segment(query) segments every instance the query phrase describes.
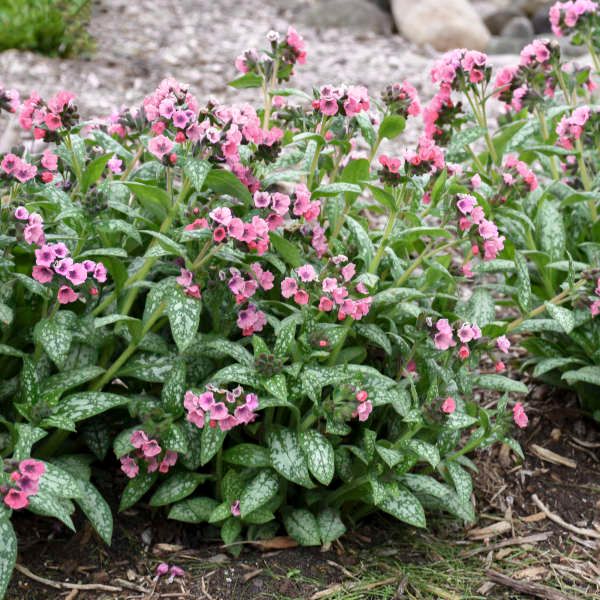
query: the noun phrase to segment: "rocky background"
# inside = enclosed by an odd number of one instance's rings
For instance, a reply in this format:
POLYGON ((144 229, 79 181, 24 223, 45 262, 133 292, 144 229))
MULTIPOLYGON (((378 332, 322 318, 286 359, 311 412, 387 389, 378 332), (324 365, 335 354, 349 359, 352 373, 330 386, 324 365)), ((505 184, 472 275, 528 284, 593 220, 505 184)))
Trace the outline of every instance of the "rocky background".
MULTIPOLYGON (((547 10, 552 3, 542 0, 96 0, 90 28, 96 47, 90 57, 65 60, 12 50, 0 54, 0 76, 6 86, 18 88, 24 95, 34 90, 45 96, 62 88, 76 92, 82 114, 86 117, 107 115, 121 104, 136 105, 166 75, 189 83, 200 99, 213 96, 221 100, 257 98, 255 90, 238 91, 227 87, 226 82, 235 77, 234 58, 246 47, 264 47, 264 34, 270 29, 283 31, 293 23, 306 39, 309 53, 307 64, 298 68, 294 86, 308 88, 325 84, 358 83, 367 85, 374 94, 390 82, 408 79, 417 87, 424 101, 434 92, 429 79, 429 67, 439 52, 458 47, 482 50, 492 54, 494 65, 513 64, 521 47, 539 35, 548 36, 547 10)), ((0 121, 0 152, 11 146, 17 137, 15 124, 0 121)), ((415 138, 419 131, 410 128, 405 143, 415 138)), ((578 49, 564 48, 569 54, 578 49)))

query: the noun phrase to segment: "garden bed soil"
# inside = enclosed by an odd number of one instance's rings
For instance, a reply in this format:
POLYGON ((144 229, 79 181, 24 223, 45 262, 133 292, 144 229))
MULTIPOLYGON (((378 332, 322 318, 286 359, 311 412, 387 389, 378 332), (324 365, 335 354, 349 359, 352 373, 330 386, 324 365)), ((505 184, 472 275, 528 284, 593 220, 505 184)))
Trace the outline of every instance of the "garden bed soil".
MULTIPOLYGON (((23 513, 14 519, 20 542, 19 564, 35 575, 57 582, 114 586, 122 589, 118 592, 54 589, 16 571, 7 600, 138 598, 148 600, 163 598, 215 600, 277 598, 319 599, 416 598, 431 599, 528 598, 512 588, 488 582, 487 568, 509 575, 513 582, 538 585, 558 591, 558 598, 600 599, 599 540, 574 532, 548 518, 532 500, 534 493, 546 510, 583 531, 600 532, 600 428, 581 414, 573 398, 538 387, 528 405, 531 426, 519 435, 526 455, 522 463, 503 447, 496 447, 475 457, 480 471, 476 479, 476 502, 480 520, 473 531, 445 518, 434 519, 430 532, 420 532, 382 516, 371 518, 327 550, 291 547, 289 538, 278 538, 261 548, 246 544, 239 558, 233 558, 208 528, 166 521, 162 511, 151 512, 145 507, 126 512, 117 519, 113 546, 107 549, 82 519, 80 532, 72 534, 61 525, 23 513), (162 561, 184 567, 187 576, 170 583, 154 580, 155 566, 162 561), (523 536, 533 541, 528 544, 518 543, 523 536), (472 541, 483 528, 482 540, 472 541)), ((119 487, 108 480, 100 483, 106 492, 119 487)))

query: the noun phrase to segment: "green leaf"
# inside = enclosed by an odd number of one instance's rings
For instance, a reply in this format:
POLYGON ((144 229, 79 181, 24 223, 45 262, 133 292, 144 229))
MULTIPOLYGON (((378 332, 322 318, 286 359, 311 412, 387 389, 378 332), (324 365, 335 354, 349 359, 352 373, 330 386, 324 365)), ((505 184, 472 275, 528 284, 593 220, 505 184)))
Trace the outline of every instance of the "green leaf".
POLYGON ((252 202, 252 197, 248 189, 232 172, 222 169, 212 169, 207 175, 205 181, 205 186, 218 194, 225 194, 241 200, 249 206, 252 202))
POLYGON ((446 466, 449 475, 456 490, 458 497, 465 502, 470 502, 471 495, 473 490, 473 486, 471 477, 468 472, 455 462, 448 462, 446 466))
POLYGON ((318 522, 312 513, 305 509, 295 509, 284 517, 284 524, 288 534, 298 542, 301 546, 317 546, 321 545, 321 540, 318 522))
POLYGON ((388 448, 379 444, 377 444, 375 448, 379 455, 389 468, 392 468, 403 460, 405 456, 404 452, 392 448, 388 448))
POLYGON ((362 261, 365 266, 369 266, 375 254, 375 250, 367 231, 365 229, 360 223, 348 215, 344 223, 355 239, 358 246, 358 256, 362 261))
POLYGON ((77 387, 85 383, 94 379, 103 373, 104 369, 94 366, 82 368, 76 371, 64 371, 54 375, 46 379, 42 382, 43 392, 43 396, 47 397, 53 394, 62 393, 72 388, 77 387))
POLYGON ((377 140, 377 134, 374 128, 370 118, 366 112, 362 112, 357 115, 356 114, 354 118, 358 125, 365 140, 366 140, 370 147, 373 147, 377 140))
POLYGON ((278 234, 271 231, 269 235, 271 243, 277 252, 286 263, 292 267, 296 268, 301 266, 304 262, 298 246, 290 242, 278 234))
POLYGON ((295 334, 297 325, 297 320, 293 319, 287 320, 287 319, 283 321, 276 335, 276 340, 274 348, 274 355, 281 358, 287 357, 289 353, 295 338, 295 334))
POLYGON ((321 434, 313 429, 308 431, 300 432, 299 439, 301 448, 304 453, 308 467, 313 476, 321 483, 326 486, 330 484, 333 478, 335 468, 334 455, 334 451, 330 442, 321 434))
POLYGON ((34 338, 35 342, 41 344, 45 351, 55 364, 61 369, 68 355, 74 333, 60 324, 54 319, 45 319, 38 322, 34 330, 34 338))
POLYGON ((361 194, 362 188, 358 185, 354 183, 336 182, 337 183, 326 184, 322 185, 312 193, 316 197, 322 197, 335 196, 341 193, 361 194))
POLYGON ((340 517, 339 511, 332 508, 325 508, 317 515, 317 519, 321 540, 324 545, 327 545, 340 538, 346 532, 346 528, 340 517))
POLYGON ((197 497, 186 499, 176 503, 171 508, 168 515, 169 519, 196 524, 208 522, 211 514, 218 505, 218 502, 212 498, 206 497, 197 497))
POLYGON ((240 76, 233 80, 228 82, 227 86, 228 85, 237 89, 256 88, 261 87, 263 82, 263 78, 255 73, 249 72, 240 76))
POLYGON ((10 581, 17 556, 17 539, 10 520, 6 518, 0 518, 0 539, 2 542, 0 545, 0 598, 4 598, 6 592, 10 581))
POLYGON ((533 377, 540 377, 546 373, 556 369, 560 369, 569 365, 583 363, 580 359, 568 357, 562 357, 558 358, 552 358, 544 359, 537 363, 533 371, 533 377))
POLYGON ((118 510, 121 512, 135 505, 149 490, 158 478, 158 473, 154 472, 155 473, 140 473, 134 478, 129 480, 123 492, 118 510))
POLYGON ((74 423, 102 413, 113 408, 129 403, 129 398, 127 397, 115 394, 102 392, 78 392, 63 399, 52 411, 49 417, 43 421, 51 425, 54 418, 66 417, 74 423))
POLYGON ((416 439, 411 439, 404 445, 409 449, 416 454, 421 459, 426 461, 434 468, 436 468, 440 461, 440 456, 437 447, 425 441, 416 439))
POLYGON ((19 461, 27 458, 31 456, 31 451, 35 443, 44 438, 48 434, 43 429, 24 423, 15 423, 15 428, 17 432, 17 441, 13 450, 13 454, 12 458, 19 461))
POLYGON ((223 453, 223 460, 228 463, 243 466, 250 468, 263 467, 271 467, 270 453, 268 449, 255 444, 243 443, 230 448, 223 453))
POLYGON ((82 493, 76 501, 97 532, 106 544, 110 545, 112 540, 113 526, 112 512, 109 505, 98 491, 90 482, 78 480, 82 493))
POLYGON ((29 358, 25 358, 23 361, 23 367, 21 372, 20 381, 21 400, 31 407, 36 404, 39 398, 39 387, 37 371, 34 362, 29 358))
POLYGON ((374 324, 369 324, 357 323, 355 326, 357 333, 381 348, 390 356, 392 353, 392 345, 384 331, 378 326, 374 324))
POLYGON ((171 204, 171 200, 169 194, 163 189, 159 187, 137 182, 123 182, 138 199, 144 208, 156 219, 162 222, 166 217, 171 204))
POLYGON ((29 497, 29 504, 28 509, 32 512, 39 515, 44 516, 57 518, 75 533, 75 528, 70 515, 75 511, 75 507, 71 501, 57 496, 44 490, 40 487, 40 489, 36 495, 29 497))
POLYGON ((10 325, 14 318, 14 312, 12 308, 4 303, 0 303, 0 323, 6 325, 10 325))
POLYGON ((567 309, 546 301, 545 306, 548 313, 553 319, 559 323, 563 331, 567 334, 571 333, 575 326, 575 319, 573 313, 567 309))
POLYGON ((481 328, 495 320, 495 304, 493 299, 487 290, 479 287, 474 290, 472 295, 461 310, 457 309, 461 317, 467 322, 476 324, 481 328))
POLYGON ((198 299, 186 296, 182 289, 177 289, 172 293, 167 302, 166 310, 169 320, 173 337, 180 352, 184 352, 193 341, 198 329, 201 311, 201 303, 198 299))
POLYGON ((38 282, 30 277, 24 274, 20 273, 13 273, 13 275, 17 280, 21 282, 26 289, 30 292, 43 298, 48 299, 51 294, 50 288, 43 285, 38 282))
POLYGON ((481 138, 487 130, 478 126, 476 127, 466 128, 454 134, 447 150, 447 160, 450 162, 461 162, 468 157, 468 152, 465 147, 481 138))
POLYGON ((81 191, 84 195, 91 185, 95 184, 101 176, 108 162, 111 158, 113 154, 106 154, 97 157, 90 162, 85 170, 81 179, 81 191))
POLYGON ((184 169, 184 173, 188 178, 193 187, 198 192, 202 191, 206 178, 212 167, 212 165, 207 161, 194 158, 189 158, 185 164, 184 169))
POLYGON ((371 478, 371 484, 373 491, 374 504, 379 508, 399 520, 414 526, 422 528, 426 527, 426 522, 424 510, 418 499, 405 488, 394 482, 381 482, 371 478))
POLYGON ((558 202, 544 201, 538 210, 536 222, 536 231, 538 239, 538 247, 549 255, 551 261, 557 261, 563 258, 566 246, 566 233, 562 214, 560 210, 558 202))
POLYGON ((400 135, 404 130, 406 125, 406 121, 404 117, 400 115, 396 115, 392 114, 385 117, 381 123, 378 134, 379 139, 393 139, 400 135))
POLYGON ((473 386, 479 388, 488 389, 503 392, 510 392, 526 394, 529 392, 528 387, 523 383, 501 375, 491 374, 486 374, 482 375, 476 375, 473 380, 473 386))
POLYGON ((46 469, 40 480, 39 489, 43 492, 51 494, 60 498, 80 498, 84 493, 80 487, 79 482, 75 477, 65 470, 51 463, 44 462, 46 469))
POLYGON ((174 366, 166 380, 161 393, 161 400, 165 410, 173 415, 177 415, 183 412, 183 401, 186 390, 186 371, 185 364, 178 362, 174 366))
POLYGON ((156 507, 173 503, 183 499, 192 494, 198 486, 207 479, 207 475, 189 472, 181 472, 173 475, 161 484, 153 495, 150 500, 150 506, 156 507))
POLYGON ((517 270, 517 299, 522 310, 526 313, 529 311, 531 303, 531 286, 530 277, 526 260, 521 253, 515 251, 515 263, 517 270))
POLYGON ((268 433, 268 442, 270 449, 271 462, 274 469, 288 480, 308 488, 314 487, 309 474, 307 462, 302 450, 295 432, 285 429, 282 429, 268 433))
POLYGON ((241 531, 242 526, 240 519, 231 516, 222 524, 220 534, 224 544, 232 544, 238 537, 241 531))
POLYGON ((280 400, 287 401, 288 396, 287 391, 286 379, 283 374, 279 373, 270 377, 266 377, 262 379, 262 384, 265 390, 280 400))
POLYGON ((240 498, 240 507, 242 519, 265 504, 277 494, 279 487, 279 478, 270 470, 265 469, 259 472, 244 488, 240 498))
POLYGON ((202 429, 201 442, 201 464, 202 466, 208 463, 216 454, 222 446, 227 433, 222 431, 219 427, 214 427, 206 426, 202 429))
POLYGON ((600 386, 600 366, 588 366, 577 370, 566 371, 561 377, 570 385, 577 383, 587 383, 600 386))

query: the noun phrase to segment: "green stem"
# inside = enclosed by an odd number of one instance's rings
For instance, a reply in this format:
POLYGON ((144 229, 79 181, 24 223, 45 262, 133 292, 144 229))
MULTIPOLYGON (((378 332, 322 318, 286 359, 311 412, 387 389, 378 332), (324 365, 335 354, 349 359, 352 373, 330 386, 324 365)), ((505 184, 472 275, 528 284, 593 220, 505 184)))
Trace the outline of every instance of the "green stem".
MULTIPOLYGON (((576 140, 577 159, 579 170, 581 177, 582 183, 586 192, 591 192, 593 184, 587 169, 585 162, 583 145, 580 138, 576 140)), ((595 199, 591 198, 588 201, 588 205, 593 224, 597 220, 598 216, 595 199)))
MULTIPOLYGON (((548 143, 549 137, 549 133, 544 113, 539 107, 536 107, 535 111, 539 121, 540 125, 540 129, 544 143, 548 143)), ((556 162, 556 156, 550 156, 550 166, 553 180, 558 181, 560 177, 559 171, 556 162)))
POLYGON ((401 287, 408 279, 413 272, 426 260, 438 253, 453 247, 459 244, 461 240, 455 240, 436 248, 430 249, 434 242, 429 242, 422 254, 419 255, 402 275, 394 281, 393 287, 401 287))
POLYGON ((392 232, 398 217, 398 211, 393 211, 389 218, 376 254, 370 264, 368 271, 369 274, 376 274, 378 268, 384 253, 387 246, 387 242, 392 232))
POLYGON ((341 505, 343 502, 343 497, 366 483, 370 480, 368 475, 363 475, 354 480, 347 483, 343 485, 328 496, 328 503, 331 505, 337 504, 341 505))
POLYGON ((142 154, 144 149, 143 145, 140 146, 137 151, 132 160, 120 177, 120 181, 126 181, 131 173, 135 165, 136 165, 142 154))

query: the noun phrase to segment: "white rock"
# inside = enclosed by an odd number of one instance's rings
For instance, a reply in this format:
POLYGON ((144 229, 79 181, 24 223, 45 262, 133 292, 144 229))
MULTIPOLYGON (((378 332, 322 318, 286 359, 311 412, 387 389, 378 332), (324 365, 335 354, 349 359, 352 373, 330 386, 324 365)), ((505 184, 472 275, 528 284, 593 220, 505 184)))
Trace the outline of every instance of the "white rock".
POLYGON ((428 44, 440 51, 444 51, 459 47, 483 51, 489 42, 490 34, 482 19, 467 0, 392 0, 391 4, 392 12, 397 28, 408 40, 422 45, 428 44))

